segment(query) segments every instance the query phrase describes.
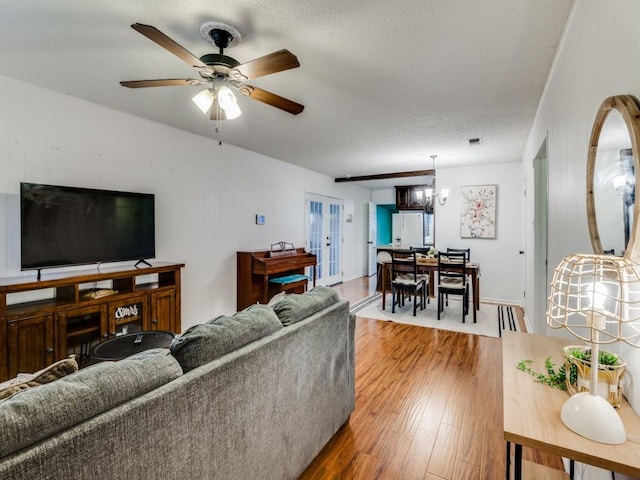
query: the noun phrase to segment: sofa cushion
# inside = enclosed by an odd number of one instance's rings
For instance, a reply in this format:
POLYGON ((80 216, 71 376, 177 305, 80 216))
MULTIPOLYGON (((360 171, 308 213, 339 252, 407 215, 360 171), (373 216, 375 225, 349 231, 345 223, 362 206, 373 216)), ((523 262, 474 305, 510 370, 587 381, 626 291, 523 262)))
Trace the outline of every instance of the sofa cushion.
POLYGON ((220 357, 254 341, 266 336, 282 328, 281 323, 271 307, 264 305, 254 305, 231 316, 222 316, 205 323, 193 326, 174 340, 170 348, 172 353, 186 372, 220 357))
POLYGON ((0 402, 0 425, 2 425, 0 437, 0 458, 64 430, 156 388, 180 376, 183 372, 176 360, 164 349, 151 349, 132 356, 118 362, 104 362, 89 367, 50 383, 21 391, 0 402))
POLYGON ((307 317, 339 301, 339 297, 335 289, 328 287, 320 286, 302 294, 289 294, 277 303, 273 308, 281 322, 285 326, 298 322, 307 317))
POLYGON ((67 358, 54 363, 32 374, 20 374, 15 378, 0 384, 0 400, 5 399, 20 391, 33 387, 43 385, 75 372, 79 369, 75 358, 67 358))

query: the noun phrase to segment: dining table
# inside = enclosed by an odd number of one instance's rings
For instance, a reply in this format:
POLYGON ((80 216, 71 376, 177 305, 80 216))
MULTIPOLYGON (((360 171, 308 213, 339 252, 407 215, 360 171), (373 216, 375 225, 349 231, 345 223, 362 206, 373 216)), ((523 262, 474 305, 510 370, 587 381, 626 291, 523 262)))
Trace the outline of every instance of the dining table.
MULTIPOLYGON (((435 298, 435 284, 434 280, 438 267, 438 259, 434 257, 425 256, 427 257, 418 257, 416 261, 418 273, 423 274, 428 274, 429 278, 428 290, 431 298, 435 298)), ((479 310, 480 298, 480 265, 475 262, 467 262, 466 268, 471 277, 471 284, 473 296, 473 306, 476 312, 479 310)), ((382 262, 380 287, 382 295, 382 309, 386 310, 386 298, 387 288, 390 283, 391 269, 391 261, 382 262)), ((451 268, 455 267, 454 263, 451 268)))

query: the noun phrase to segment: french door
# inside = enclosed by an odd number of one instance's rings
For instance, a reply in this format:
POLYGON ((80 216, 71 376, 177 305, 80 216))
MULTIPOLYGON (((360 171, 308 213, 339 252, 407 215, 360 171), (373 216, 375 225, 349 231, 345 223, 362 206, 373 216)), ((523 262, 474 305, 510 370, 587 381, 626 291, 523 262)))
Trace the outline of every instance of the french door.
POLYGON ((343 204, 342 200, 315 194, 306 193, 306 210, 305 243, 308 251, 317 256, 316 277, 317 285, 333 285, 342 282, 342 232, 343 204))

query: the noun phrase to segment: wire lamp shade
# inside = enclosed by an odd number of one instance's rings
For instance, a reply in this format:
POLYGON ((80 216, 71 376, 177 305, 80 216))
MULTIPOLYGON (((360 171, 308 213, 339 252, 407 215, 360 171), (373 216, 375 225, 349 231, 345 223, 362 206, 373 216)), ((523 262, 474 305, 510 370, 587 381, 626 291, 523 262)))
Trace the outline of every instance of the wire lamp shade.
POLYGON ((640 265, 626 259, 609 255, 597 255, 573 254, 563 259, 555 270, 551 284, 547 315, 547 324, 553 328, 565 328, 574 336, 586 342, 602 344, 607 344, 622 341, 635 347, 640 347, 640 265))
POLYGON ((561 420, 571 430, 589 439, 608 444, 620 444, 626 442, 626 432, 622 421, 609 402, 597 394, 599 345, 622 341, 635 347, 640 347, 640 266, 629 260, 609 255, 593 255, 573 254, 563 259, 555 270, 551 286, 547 314, 547 324, 553 328, 564 328, 576 337, 591 344, 591 372, 588 392, 580 392, 573 395, 566 401, 561 410, 561 420))

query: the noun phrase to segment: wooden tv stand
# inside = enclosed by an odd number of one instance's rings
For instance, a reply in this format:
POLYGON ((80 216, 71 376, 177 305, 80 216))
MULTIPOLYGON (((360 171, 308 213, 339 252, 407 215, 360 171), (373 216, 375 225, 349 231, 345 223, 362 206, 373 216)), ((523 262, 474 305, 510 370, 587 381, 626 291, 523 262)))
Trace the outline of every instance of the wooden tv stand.
POLYGON ((155 262, 149 267, 136 268, 131 266, 105 267, 48 274, 43 273, 38 281, 35 270, 32 276, 0 279, 0 381, 15 377, 19 373, 32 373, 73 353, 78 355, 79 363, 88 362, 88 351, 93 345, 124 333, 142 330, 163 330, 180 334, 181 328, 180 273, 185 264, 155 262))

